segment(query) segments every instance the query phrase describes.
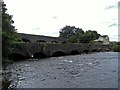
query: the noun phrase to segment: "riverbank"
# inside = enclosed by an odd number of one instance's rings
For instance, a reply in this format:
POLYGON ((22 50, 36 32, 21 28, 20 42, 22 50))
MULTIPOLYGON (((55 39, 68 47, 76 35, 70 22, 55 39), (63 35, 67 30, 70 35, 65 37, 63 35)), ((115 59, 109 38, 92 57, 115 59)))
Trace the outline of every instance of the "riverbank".
POLYGON ((3 65, 2 64, 2 69, 0 73, 2 75, 1 78, 1 84, 2 82, 1 90, 7 90, 11 83, 12 82, 8 79, 11 77, 11 73, 12 73, 8 67, 10 64, 11 66, 13 62, 9 60, 4 59, 2 63, 3 65))

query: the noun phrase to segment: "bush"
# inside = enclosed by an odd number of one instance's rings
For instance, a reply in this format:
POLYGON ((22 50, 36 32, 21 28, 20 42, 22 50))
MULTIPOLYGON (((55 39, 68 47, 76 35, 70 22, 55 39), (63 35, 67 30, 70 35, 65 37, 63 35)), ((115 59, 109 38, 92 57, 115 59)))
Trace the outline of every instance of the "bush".
POLYGON ((118 44, 113 44, 113 48, 112 46, 113 50, 113 51, 118 52, 120 52, 120 45, 118 44))

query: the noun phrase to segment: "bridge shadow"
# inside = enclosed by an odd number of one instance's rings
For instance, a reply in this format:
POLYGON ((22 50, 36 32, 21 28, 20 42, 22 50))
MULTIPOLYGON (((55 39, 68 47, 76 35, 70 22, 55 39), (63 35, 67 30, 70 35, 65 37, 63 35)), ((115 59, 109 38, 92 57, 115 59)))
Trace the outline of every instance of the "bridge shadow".
POLYGON ((53 57, 63 56, 67 55, 62 51, 57 51, 52 54, 53 57))
POLYGON ((80 54, 80 52, 76 50, 74 50, 70 52, 70 55, 75 55, 80 54))
POLYGON ((8 58, 9 60, 18 61, 27 59, 28 57, 22 55, 17 53, 13 53, 9 55, 8 54, 8 58))
POLYGON ((88 54, 90 52, 87 50, 83 50, 82 54, 83 53, 88 54))
MULTIPOLYGON (((32 57, 28 57, 21 55, 23 54, 13 53, 9 55, 8 56, 9 61, 10 60, 17 61, 21 61, 26 59, 30 59, 32 57)), ((38 52, 32 55, 34 56, 32 58, 38 59, 42 58, 46 58, 47 56, 47 55, 41 52, 38 52)))
POLYGON ((46 58, 48 56, 44 53, 42 52, 38 52, 34 54, 33 53, 33 58, 38 58, 38 59, 42 58, 46 58))
POLYGON ((92 52, 97 52, 98 50, 97 49, 93 49, 92 52))

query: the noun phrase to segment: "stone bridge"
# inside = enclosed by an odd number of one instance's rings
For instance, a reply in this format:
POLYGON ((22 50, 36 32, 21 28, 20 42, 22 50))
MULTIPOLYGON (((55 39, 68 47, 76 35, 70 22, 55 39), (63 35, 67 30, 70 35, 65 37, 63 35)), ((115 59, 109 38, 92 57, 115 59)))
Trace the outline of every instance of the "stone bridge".
POLYGON ((91 52, 105 51, 109 51, 111 50, 111 46, 109 45, 95 44, 97 45, 86 43, 62 43, 64 44, 56 43, 16 43, 15 46, 15 48, 11 54, 9 54, 9 59, 13 59, 17 60, 18 59, 33 58, 40 58, 53 56, 57 56, 72 55, 91 52))
POLYGON ((18 37, 20 37, 21 38, 23 42, 29 42, 34 43, 38 42, 41 43, 39 42, 46 43, 65 43, 68 41, 64 38, 58 37, 53 37, 40 35, 28 34, 21 33, 17 33, 18 37))

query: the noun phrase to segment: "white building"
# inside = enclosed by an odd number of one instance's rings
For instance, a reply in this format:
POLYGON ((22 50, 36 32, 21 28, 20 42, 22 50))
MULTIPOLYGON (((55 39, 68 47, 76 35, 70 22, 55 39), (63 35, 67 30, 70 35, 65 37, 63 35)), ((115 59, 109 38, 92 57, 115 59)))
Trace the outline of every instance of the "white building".
POLYGON ((94 40, 94 42, 101 42, 103 44, 110 44, 110 43, 108 35, 104 35, 100 36, 97 40, 94 40))

